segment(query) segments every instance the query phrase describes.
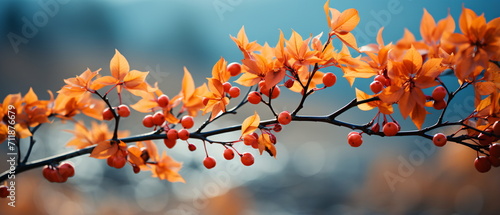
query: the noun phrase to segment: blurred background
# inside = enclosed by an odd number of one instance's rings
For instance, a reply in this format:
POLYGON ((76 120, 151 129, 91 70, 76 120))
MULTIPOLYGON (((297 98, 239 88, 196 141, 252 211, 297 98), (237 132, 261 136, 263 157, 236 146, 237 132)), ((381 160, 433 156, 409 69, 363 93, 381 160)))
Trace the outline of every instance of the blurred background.
MULTIPOLYGON (((190 153, 182 143, 167 152, 185 165, 181 172, 187 184, 165 182, 151 177, 149 171, 134 175, 129 166, 119 170, 106 166, 104 160, 91 159, 85 156, 70 160, 76 165, 76 175, 63 184, 52 184, 43 179, 40 168, 16 176, 16 208, 7 207, 8 199, 0 199, 0 214, 452 214, 491 214, 500 211, 498 200, 500 174, 497 168, 485 174, 477 173, 473 166, 475 152, 454 143, 438 149, 429 141, 416 138, 384 138, 364 136, 364 144, 358 148, 349 147, 346 140, 348 129, 315 123, 291 123, 278 135, 277 160, 265 154, 256 157, 256 164, 250 167, 243 167, 238 160, 224 161, 221 146, 208 146, 208 152, 218 160, 217 167, 208 171, 201 165, 204 155, 201 149, 190 153)), ((230 62, 242 59, 241 53, 229 37, 236 34, 244 25, 249 39, 276 44, 280 28, 288 39, 293 28, 304 37, 328 31, 323 10, 324 0, 303 1, 293 0, 206 0, 100 0, 2 0, 0 7, 0 97, 19 92, 24 95, 31 86, 41 99, 49 99, 46 90, 57 91, 64 85, 63 79, 78 75, 88 67, 93 70, 103 68, 102 74, 109 74, 109 62, 116 48, 128 59, 132 69, 151 72, 147 80, 151 83, 158 82, 161 89, 172 97, 178 93, 184 65, 190 70, 198 86, 210 75, 212 66, 221 56, 230 62)), ((354 32, 359 45, 374 43, 377 30, 384 25, 384 41, 399 41, 406 27, 420 40, 419 27, 424 7, 439 21, 450 13, 457 21, 463 5, 479 14, 484 13, 488 21, 499 16, 500 2, 483 0, 453 1, 414 1, 408 0, 370 1, 342 1, 332 0, 329 5, 341 11, 356 7, 362 20, 354 32)), ((302 114, 325 115, 341 107, 356 95, 347 82, 339 79, 336 86, 313 95, 302 114)), ((72 150, 63 146, 71 138, 70 134, 61 130, 74 128, 72 124, 55 123, 39 130, 32 160, 72 150)), ((465 91, 448 109, 447 120, 456 120, 467 116, 473 109, 473 98, 470 91, 465 91)), ((297 104, 298 95, 284 91, 276 104, 277 111, 292 110, 297 104)), ((373 118, 375 111, 363 112, 353 109, 340 118, 355 123, 364 123, 373 118)), ((225 118, 208 129, 213 129, 236 124, 252 113, 252 107, 243 108, 240 115, 225 118)), ((135 112, 122 124, 134 134, 139 134, 147 130, 135 123, 145 115, 135 112)), ((357 80, 356 87, 368 91, 368 81, 357 80)), ((137 102, 137 98, 125 95, 124 102, 131 104, 137 102)), ((425 124, 430 125, 438 114, 433 111, 425 124)), ((224 135, 220 139, 235 139, 238 133, 224 135)), ((404 122, 403 129, 415 129, 411 122, 404 122)), ((2 161, 7 150, 3 143, 0 147, 2 161)), ((8 168, 8 162, 0 162, 1 171, 8 168)), ((259 152, 241 146, 239 151, 259 152)), ((444 79, 456 87, 455 79, 444 79)), ((203 121, 205 116, 197 118, 197 125, 203 121)), ((163 143, 159 140, 158 147, 164 150, 163 143)), ((260 107, 259 113, 265 113, 267 109, 260 107)), ((332 69, 339 77, 342 71, 332 69)), ((394 117, 403 122, 397 112, 394 117)))

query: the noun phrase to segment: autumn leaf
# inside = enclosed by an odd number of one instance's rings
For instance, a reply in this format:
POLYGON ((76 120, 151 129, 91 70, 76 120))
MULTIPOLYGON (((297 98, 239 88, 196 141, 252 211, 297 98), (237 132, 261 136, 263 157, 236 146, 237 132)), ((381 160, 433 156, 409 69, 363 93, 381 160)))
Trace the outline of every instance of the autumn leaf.
POLYGON ((165 151, 164 151, 161 157, 156 158, 155 161, 157 162, 155 165, 151 165, 153 176, 158 178, 162 180, 167 180, 171 182, 181 182, 185 183, 185 181, 181 175, 177 172, 182 168, 182 163, 176 162, 174 159, 167 155, 165 151))
POLYGON ((360 20, 357 9, 348 9, 342 12, 339 11, 333 8, 329 8, 329 0, 324 4, 324 9, 327 19, 328 24, 331 30, 329 34, 330 36, 334 35, 342 41, 346 45, 358 51, 356 40, 354 36, 351 32, 358 24, 360 20))
POLYGON ((257 129, 260 124, 260 116, 255 111, 254 115, 250 116, 243 121, 241 131, 241 136, 244 136, 249 134, 253 132, 257 129))
POLYGON ((173 98, 172 97, 173 106, 177 106, 177 102, 182 101, 183 107, 187 109, 189 115, 195 117, 198 113, 204 106, 202 100, 202 96, 208 92, 208 88, 206 84, 204 84, 199 87, 195 88, 195 84, 191 74, 184 66, 184 76, 182 82, 182 88, 179 94, 173 98))
MULTIPOLYGON (((376 100, 376 101, 367 102, 362 104, 359 104, 358 107, 360 110, 367 111, 377 107, 381 113, 386 114, 388 115, 393 113, 393 109, 392 105, 384 102, 380 100, 376 100)), ((366 93, 356 88, 355 87, 356 95, 357 102, 372 98, 377 95, 369 95, 366 93)))
POLYGON ((95 148, 94 148, 89 156, 94 158, 101 159, 105 159, 115 154, 120 150, 126 151, 127 145, 123 142, 121 141, 117 142, 108 140, 104 140, 104 141, 99 142, 95 148))
POLYGON ((277 154, 275 145, 272 142, 269 134, 264 133, 260 135, 258 141, 259 151, 262 156, 263 151, 267 151, 270 155, 276 158, 276 154, 277 154))
MULTIPOLYGON (((109 129, 106 123, 99 123, 92 121, 90 129, 89 127, 88 129, 82 121, 76 122, 73 130, 63 130, 73 134, 74 138, 67 142, 66 145, 68 147, 74 147, 80 149, 106 141, 112 138, 112 133, 109 129)), ((119 131, 118 134, 119 137, 125 137, 129 135, 129 131, 119 131)))
POLYGON ((124 56, 117 50, 115 50, 115 54, 110 62, 110 66, 111 76, 105 76, 98 78, 93 82, 92 87, 99 89, 105 86, 116 86, 117 93, 121 93, 122 88, 124 88, 130 92, 135 95, 140 95, 140 92, 144 91, 148 92, 152 92, 157 89, 151 87, 146 81, 146 77, 149 72, 142 72, 135 70, 130 71, 130 67, 128 62, 124 56))
POLYGON ((248 54, 254 51, 259 48, 260 45, 255 41, 251 42, 249 42, 247 35, 246 35, 244 26, 242 26, 242 27, 238 33, 236 38, 232 36, 230 36, 230 37, 237 45, 244 55, 245 59, 250 58, 248 54))
POLYGON ((208 86, 210 91, 205 94, 204 97, 208 99, 206 106, 202 110, 204 115, 205 114, 209 112, 213 112, 211 114, 210 120, 214 119, 217 115, 221 113, 226 111, 226 107, 229 103, 229 99, 225 95, 223 84, 217 79, 212 78, 208 78, 208 86))
POLYGON ((92 92, 101 88, 102 88, 103 85, 98 85, 92 84, 92 79, 97 76, 100 70, 100 69, 93 72, 88 68, 82 74, 74 78, 64 79, 64 82, 67 84, 61 88, 62 89, 57 92, 60 93, 67 95, 65 96, 79 97, 86 92, 92 92))
POLYGON ((229 71, 227 69, 227 61, 223 58, 221 57, 217 63, 213 66, 212 71, 212 78, 219 80, 222 83, 226 82, 230 79, 231 75, 229 71))

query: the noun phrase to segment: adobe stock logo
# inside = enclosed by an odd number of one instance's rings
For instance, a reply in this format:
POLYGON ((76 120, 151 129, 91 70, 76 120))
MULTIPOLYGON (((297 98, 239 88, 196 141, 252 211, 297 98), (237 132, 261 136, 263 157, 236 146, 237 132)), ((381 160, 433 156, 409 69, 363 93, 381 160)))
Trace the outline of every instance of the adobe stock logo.
POLYGON ((224 13, 233 11, 235 7, 241 4, 243 0, 216 0, 212 2, 214 8, 221 21, 225 20, 224 19, 224 13))
MULTIPOLYGON (((392 22, 393 15, 400 14, 404 9, 401 0, 389 0, 386 5, 386 9, 383 9, 378 11, 372 10, 370 11, 371 19, 363 26, 359 26, 352 31, 352 32, 356 37, 358 44, 370 44, 371 40, 377 36, 378 31, 382 26, 386 26, 392 22)), ((413 1, 411 0, 405 0, 408 1, 413 1)))
POLYGON ((19 46, 22 44, 28 44, 29 40, 35 37, 38 33, 40 28, 45 27, 48 23, 50 18, 56 16, 59 11, 61 5, 67 4, 71 0, 39 0, 38 4, 42 9, 33 14, 31 20, 26 17, 21 18, 23 24, 21 28, 21 35, 11 32, 7 33, 7 37, 16 55, 19 51, 19 46))

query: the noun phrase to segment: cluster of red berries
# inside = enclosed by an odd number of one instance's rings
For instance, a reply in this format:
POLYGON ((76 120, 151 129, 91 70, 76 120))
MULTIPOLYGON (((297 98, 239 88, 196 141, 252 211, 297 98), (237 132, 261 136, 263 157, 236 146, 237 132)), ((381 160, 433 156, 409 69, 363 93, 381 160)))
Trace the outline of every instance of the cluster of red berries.
POLYGON ((479 156, 475 159, 474 164, 476 170, 482 173, 487 172, 491 169, 491 166, 496 167, 500 166, 500 143, 494 143, 499 140, 498 136, 500 136, 500 121, 496 121, 495 123, 487 128, 477 136, 479 145, 485 146, 489 146, 488 150, 490 155, 483 155, 479 156))
MULTIPOLYGON (((279 114, 277 118, 279 124, 274 124, 272 128, 273 131, 277 132, 281 131, 283 125, 289 124, 293 120, 291 115, 288 111, 284 111, 279 114)), ((251 133, 243 136, 241 139, 245 145, 251 146, 252 148, 257 149, 259 148, 259 135, 255 132, 251 133)), ((241 163, 246 166, 251 166, 254 162, 254 156, 248 152, 244 152, 246 153, 239 154, 240 156, 241 163)), ((215 167, 216 163, 215 159, 211 156, 207 156, 203 162, 204 166, 208 169, 215 167)), ((227 160, 231 160, 234 158, 235 154, 234 150, 230 148, 226 148, 223 153, 224 158, 227 160)), ((275 135, 270 132, 270 130, 265 130, 266 134, 268 134, 270 139, 271 143, 276 144, 277 140, 275 135)))
POLYGON ((235 86, 232 86, 231 83, 227 82, 226 82, 224 83, 223 84, 224 92, 228 94, 230 97, 235 98, 239 96, 240 94, 240 88, 235 86))
POLYGON ((102 114, 103 118, 103 120, 107 120, 108 121, 113 119, 114 118, 114 114, 113 111, 116 111, 117 116, 123 117, 127 117, 131 114, 130 109, 127 105, 123 104, 117 107, 113 107, 113 109, 112 111, 109 107, 104 109, 102 114))
MULTIPOLYGON (((241 163, 246 166, 250 166, 254 164, 254 155, 248 152, 244 152, 246 153, 239 154, 241 163)), ((215 158, 212 157, 207 155, 203 161, 203 166, 204 164, 205 168, 210 169, 214 168, 216 166, 216 162, 215 158)), ((232 160, 235 156, 234 150, 230 148, 226 148, 223 153, 224 158, 227 160, 232 160)))
MULTIPOLYGON (((385 136, 395 136, 400 130, 400 125, 396 122, 385 122, 384 121, 382 130, 385 136)), ((363 142, 362 136, 362 132, 351 131, 347 136, 347 140, 349 145, 353 147, 359 147, 363 142)), ((374 132, 379 132, 380 130, 380 126, 378 123, 374 123, 371 128, 374 132)))
POLYGON ((433 91, 431 97, 433 101, 433 106, 436 110, 440 110, 444 109, 447 105, 447 103, 445 100, 447 93, 446 89, 442 86, 437 86, 433 91))
POLYGON ((370 90, 374 93, 378 93, 382 91, 385 87, 390 86, 391 82, 390 83, 390 79, 385 78, 384 75, 377 75, 373 78, 375 79, 370 83, 370 90))
POLYGON ((62 183, 67 181, 68 177, 73 177, 75 173, 74 167, 71 163, 67 162, 63 162, 57 166, 51 165, 45 165, 42 171, 43 176, 49 181, 52 182, 62 183))
MULTIPOLYGON (((163 139, 165 145, 169 148, 173 148, 176 144, 177 139, 185 140, 189 139, 190 133, 187 129, 193 128, 194 124, 194 120, 192 116, 190 116, 186 115, 181 118, 180 122, 183 128, 183 129, 178 130, 173 128, 168 129, 166 132, 166 137, 168 138, 163 139)), ((188 144, 188 148, 191 152, 196 150, 196 146, 192 144, 188 144)))

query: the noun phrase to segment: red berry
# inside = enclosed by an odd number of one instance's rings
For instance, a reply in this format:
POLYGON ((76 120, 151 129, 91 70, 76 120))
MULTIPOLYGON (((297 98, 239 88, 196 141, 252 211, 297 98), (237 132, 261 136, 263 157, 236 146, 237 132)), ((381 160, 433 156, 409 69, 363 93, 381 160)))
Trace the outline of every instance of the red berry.
POLYGON ((374 81, 378 81, 384 85, 385 86, 389 86, 388 81, 383 75, 377 75, 376 77, 375 75, 374 81))
POLYGON ((224 92, 229 93, 230 88, 232 87, 231 83, 227 82, 223 83, 224 92))
POLYGON ((278 121, 280 124, 285 125, 289 124, 292 120, 292 118, 291 114, 287 111, 282 111, 278 116, 278 121))
POLYGON ((174 139, 172 140, 178 139, 178 133, 176 129, 171 129, 167 131, 167 138, 170 139, 174 139))
POLYGON ((351 145, 353 147, 359 147, 362 143, 363 142, 361 134, 357 132, 350 132, 348 135, 347 139, 350 146, 351 145))
POLYGON ((75 173, 75 172, 74 168, 72 164, 68 162, 64 162, 60 164, 58 168, 60 175, 67 178, 68 177, 73 177, 75 173))
POLYGON ((167 148, 172 148, 176 145, 176 141, 178 140, 174 139, 163 139, 164 143, 167 148))
POLYGON ((153 123, 156 125, 160 126, 165 122, 165 118, 163 113, 161 112, 156 112, 153 116, 153 123))
POLYGON ((439 146, 437 147, 441 147, 445 145, 447 141, 447 136, 442 133, 438 133, 433 136, 433 141, 434 145, 439 146))
POLYGON ((277 99, 275 98, 279 97, 280 93, 280 88, 277 86, 274 87, 269 90, 272 91, 271 97, 269 98, 273 99, 277 99))
POLYGON ((184 140, 190 139, 189 138, 190 134, 188 130, 184 129, 180 129, 178 132, 178 135, 179 139, 184 140))
POLYGON ((284 84, 285 87, 288 88, 294 87, 293 86, 294 84, 294 80, 292 79, 288 79, 284 84))
POLYGON ((250 147, 253 143, 257 142, 257 138, 253 135, 251 134, 247 134, 249 135, 245 135, 243 138, 243 141, 245 145, 250 145, 250 147))
POLYGON ((9 195, 8 187, 5 185, 1 185, 0 188, 0 198, 7 198, 9 195))
POLYGON ((128 117, 130 114, 131 113, 129 107, 127 105, 123 104, 121 106, 120 104, 117 108, 118 115, 120 115, 122 117, 128 117))
POLYGON ((270 133, 268 134, 270 139, 270 140, 272 144, 276 144, 277 142, 276 136, 274 134, 270 133))
POLYGON ((123 156, 119 156, 115 155, 107 158, 107 164, 112 167, 119 169, 124 167, 127 161, 125 157, 123 156))
POLYGON ((491 156, 495 157, 500 158, 500 143, 495 143, 489 147, 489 151, 490 155, 491 156))
POLYGON ((236 62, 231 62, 233 63, 228 64, 227 69, 230 73, 231 76, 236 76, 240 74, 241 72, 241 64, 240 64, 236 62))
POLYGON ((370 88, 373 93, 378 93, 383 90, 383 86, 384 87, 382 83, 378 81, 374 81, 370 84, 370 88))
POLYGON ((42 173, 45 179, 46 178, 48 181, 53 182, 51 176, 51 172, 54 171, 51 166, 47 165, 46 164, 43 168, 42 173))
POLYGON ((49 165, 45 165, 42 171, 44 177, 50 182, 54 182, 61 183, 66 181, 68 177, 64 177, 59 173, 57 169, 49 165))
POLYGON ((188 144, 188 149, 191 151, 195 151, 196 150, 196 146, 193 144, 188 144))
POLYGON ((50 175, 50 177, 54 180, 51 182, 62 183, 67 181, 67 177, 63 177, 57 170, 58 169, 54 169, 54 170, 50 172, 51 177, 50 175))
POLYGON ((114 117, 111 109, 109 108, 105 108, 103 111, 103 120, 107 120, 108 121, 113 119, 114 117))
POLYGON ((492 156, 488 156, 490 162, 493 167, 496 167, 500 166, 500 158, 492 156))
POLYGON ((235 86, 234 86, 230 88, 228 94, 229 92, 230 97, 235 98, 237 98, 240 94, 240 88, 235 86))
POLYGON ((226 148, 223 153, 224 158, 227 160, 231 160, 233 159, 235 155, 233 150, 229 148, 226 148))
POLYGON ((259 147, 259 143, 260 142, 256 141, 254 142, 253 142, 251 146, 253 147, 251 148, 258 149, 259 147))
POLYGON ((203 164, 207 169, 211 169, 215 167, 216 165, 216 161, 213 157, 209 156, 208 156, 203 160, 203 164))
POLYGON ((144 126, 149 128, 154 126, 153 117, 152 115, 147 115, 142 119, 144 120, 142 122, 144 126))
POLYGON ((435 100, 433 103, 433 107, 437 110, 441 110, 445 108, 447 106, 447 102, 444 100, 435 100))
POLYGON ((396 123, 392 122, 387 122, 383 127, 383 133, 387 136, 392 136, 396 135, 399 131, 399 127, 396 123))
POLYGON ((432 93, 431 97, 435 100, 444 100, 445 97, 447 93, 445 88, 443 86, 439 86, 435 88, 432 93))
POLYGON ((157 102, 160 107, 164 108, 168 106, 170 100, 168 96, 164 94, 160 95, 157 99, 157 102))
POLYGON ((250 153, 246 152, 242 154, 241 159, 242 164, 246 166, 250 166, 254 164, 254 156, 250 153))
POLYGON ((484 156, 480 156, 475 159, 474 164, 475 167, 478 172, 483 173, 488 172, 491 168, 491 164, 488 158, 489 157, 484 156))
POLYGON ((261 102, 262 97, 260 93, 256 91, 251 91, 253 92, 250 92, 247 98, 248 102, 252 104, 257 104, 261 102))
POLYGON ((322 79, 323 83, 326 87, 332 87, 336 82, 337 77, 336 76, 335 74, 329 72, 324 74, 322 79))
POLYGON ((139 167, 136 165, 132 165, 133 169, 133 172, 136 174, 138 174, 140 171, 141 170, 140 167, 139 167))
POLYGON ((275 124, 273 128, 273 131, 278 132, 279 132, 283 129, 282 128, 281 124, 275 124))
MULTIPOLYGON (((493 142, 494 138, 493 136, 485 134, 486 133, 480 133, 478 136, 478 138, 480 145, 484 145, 485 146, 489 145, 493 142)), ((491 129, 486 129, 485 132, 491 132, 491 129)))
POLYGON ((192 116, 186 115, 187 116, 183 116, 181 120, 181 124, 183 127, 184 128, 189 129, 193 127, 194 125, 194 120, 192 116))

